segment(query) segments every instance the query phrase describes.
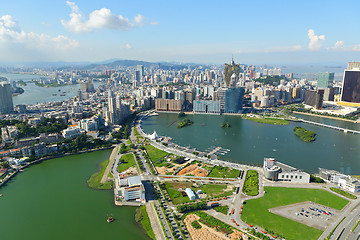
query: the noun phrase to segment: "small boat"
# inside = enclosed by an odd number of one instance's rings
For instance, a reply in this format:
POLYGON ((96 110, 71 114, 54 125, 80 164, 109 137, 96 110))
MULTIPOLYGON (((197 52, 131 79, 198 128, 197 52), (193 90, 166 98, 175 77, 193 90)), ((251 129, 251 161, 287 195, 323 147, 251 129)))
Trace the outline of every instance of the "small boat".
POLYGON ((110 223, 114 221, 115 219, 114 218, 110 216, 110 217, 107 218, 107 222, 110 223))
POLYGON ((200 126, 205 126, 205 123, 204 123, 200 126))
POLYGON ((276 150, 278 149, 273 149, 274 152, 278 151, 276 150))

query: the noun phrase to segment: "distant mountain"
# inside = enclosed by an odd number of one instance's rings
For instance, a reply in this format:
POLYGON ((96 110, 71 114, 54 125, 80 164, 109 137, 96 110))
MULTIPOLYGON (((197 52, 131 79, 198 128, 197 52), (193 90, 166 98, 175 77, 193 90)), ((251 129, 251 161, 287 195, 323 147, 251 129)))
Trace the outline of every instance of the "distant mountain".
POLYGON ((105 61, 102 63, 95 63, 83 66, 82 69, 93 70, 98 70, 115 69, 120 66, 127 67, 133 67, 138 65, 142 65, 147 68, 154 67, 160 67, 163 69, 173 70, 177 70, 190 67, 195 68, 199 66, 199 64, 189 63, 188 64, 182 63, 157 62, 151 62, 136 60, 116 60, 111 62, 105 61))

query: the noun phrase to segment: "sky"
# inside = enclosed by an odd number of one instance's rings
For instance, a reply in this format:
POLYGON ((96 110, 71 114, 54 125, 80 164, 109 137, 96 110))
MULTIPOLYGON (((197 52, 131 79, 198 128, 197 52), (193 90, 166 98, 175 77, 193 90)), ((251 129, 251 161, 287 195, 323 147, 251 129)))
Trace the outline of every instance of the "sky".
POLYGON ((236 62, 247 64, 319 64, 324 63, 343 64, 347 62, 360 60, 360 16, 358 12, 360 1, 356 0, 335 1, 331 0, 309 1, 305 0, 297 1, 274 0, 194 1, 184 0, 180 1, 132 0, 125 1, 119 0, 76 0, 72 1, 52 0, 15 0, 7 1, 3 0, 0 9, 0 63, 31 62, 54 62, 58 61, 77 62, 98 62, 110 59, 128 59, 150 61, 167 61, 218 64, 231 61, 232 55, 236 62))

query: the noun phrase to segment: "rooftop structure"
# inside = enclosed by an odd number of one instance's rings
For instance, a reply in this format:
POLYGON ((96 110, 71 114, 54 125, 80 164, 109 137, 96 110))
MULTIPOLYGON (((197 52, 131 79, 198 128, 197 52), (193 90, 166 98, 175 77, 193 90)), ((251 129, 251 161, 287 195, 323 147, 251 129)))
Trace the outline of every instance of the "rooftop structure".
POLYGON ((126 201, 131 201, 135 200, 136 201, 145 202, 145 189, 141 181, 140 176, 123 177, 120 175, 118 176, 117 187, 118 191, 116 195, 117 195, 117 198, 123 199, 126 201))
POLYGON ((266 178, 273 181, 287 181, 297 183, 309 183, 310 181, 310 174, 307 173, 299 170, 295 168, 279 162, 277 162, 275 158, 264 158, 264 160, 263 169, 265 178, 266 178))
POLYGON ((186 188, 185 191, 190 200, 195 200, 196 197, 194 192, 190 188, 186 188))

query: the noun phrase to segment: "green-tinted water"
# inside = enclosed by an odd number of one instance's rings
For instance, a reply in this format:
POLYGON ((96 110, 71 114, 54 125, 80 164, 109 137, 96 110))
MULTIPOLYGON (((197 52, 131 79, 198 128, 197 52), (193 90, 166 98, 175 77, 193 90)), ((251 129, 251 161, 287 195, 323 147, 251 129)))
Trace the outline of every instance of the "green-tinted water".
POLYGON ((111 239, 148 239, 139 226, 134 221, 134 207, 116 207, 113 203, 113 191, 106 191, 94 190, 87 187, 86 180, 98 169, 98 164, 107 159, 112 151, 108 150, 49 160, 37 165, 31 166, 11 180, 7 185, 2 187, 0 191, 3 195, 0 199, 0 239, 25 239, 29 240, 68 239, 84 239, 88 240, 111 239), (116 220, 110 224, 105 221, 108 214, 112 214, 116 220))
MULTIPOLYGON (((159 135, 172 137, 174 142, 182 146, 191 146, 203 151, 212 146, 219 146, 232 150, 222 157, 225 159, 245 163, 262 163, 265 157, 274 157, 279 161, 310 172, 318 172, 318 167, 338 170, 347 174, 360 174, 360 135, 355 135, 313 125, 302 123, 292 123, 286 126, 270 125, 255 122, 248 120, 244 120, 237 116, 219 115, 221 116, 205 115, 187 115, 195 123, 191 126, 179 129, 176 127, 179 121, 177 114, 167 113, 160 113, 159 116, 154 116, 144 120, 142 125, 145 132, 151 134, 155 129, 159 135), (298 125, 317 133, 317 141, 310 143, 305 143, 295 136, 293 132, 293 127, 298 125), (220 128, 222 122, 229 122, 232 127, 228 129, 220 128)), ((346 122, 341 122, 341 126, 346 125, 346 122)))

